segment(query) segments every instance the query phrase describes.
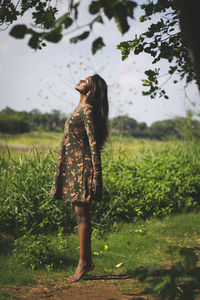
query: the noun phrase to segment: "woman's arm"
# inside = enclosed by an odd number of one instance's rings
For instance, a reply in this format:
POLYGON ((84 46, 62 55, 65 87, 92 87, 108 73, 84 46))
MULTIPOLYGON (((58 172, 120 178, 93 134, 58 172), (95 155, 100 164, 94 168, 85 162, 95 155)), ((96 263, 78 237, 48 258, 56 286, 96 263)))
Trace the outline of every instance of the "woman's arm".
POLYGON ((95 130, 93 116, 92 110, 93 108, 89 105, 87 105, 83 107, 83 118, 84 124, 88 138, 90 149, 92 161, 94 175, 93 178, 93 184, 94 192, 96 193, 99 188, 102 187, 102 174, 101 159, 101 155, 100 150, 97 144, 97 142, 95 136, 95 130))

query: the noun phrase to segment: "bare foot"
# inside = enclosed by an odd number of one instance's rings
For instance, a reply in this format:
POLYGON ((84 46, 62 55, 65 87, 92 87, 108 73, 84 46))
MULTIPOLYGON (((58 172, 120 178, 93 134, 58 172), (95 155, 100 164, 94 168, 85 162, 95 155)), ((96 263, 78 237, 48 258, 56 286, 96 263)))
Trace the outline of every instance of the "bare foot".
POLYGON ((80 267, 82 266, 78 266, 74 274, 68 277, 67 280, 70 281, 75 282, 80 280, 84 275, 90 271, 92 271, 94 268, 95 267, 93 263, 89 264, 85 264, 87 265, 80 267))

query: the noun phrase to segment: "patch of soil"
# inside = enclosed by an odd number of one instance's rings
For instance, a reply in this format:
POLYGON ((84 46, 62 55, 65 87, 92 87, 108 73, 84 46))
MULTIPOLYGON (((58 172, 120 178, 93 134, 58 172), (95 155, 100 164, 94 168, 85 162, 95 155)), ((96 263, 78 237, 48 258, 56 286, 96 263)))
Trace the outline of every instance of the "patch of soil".
POLYGON ((134 300, 147 300, 154 299, 142 295, 142 293, 134 291, 134 293, 124 292, 121 291, 115 286, 121 283, 132 280, 127 277, 127 275, 119 274, 121 275, 103 275, 89 276, 78 282, 69 283, 66 278, 62 278, 57 280, 53 282, 45 282, 37 277, 35 285, 30 285, 19 287, 10 287, 5 290, 18 298, 16 299, 37 300, 49 299, 52 300, 72 300, 70 299, 77 300, 134 300))

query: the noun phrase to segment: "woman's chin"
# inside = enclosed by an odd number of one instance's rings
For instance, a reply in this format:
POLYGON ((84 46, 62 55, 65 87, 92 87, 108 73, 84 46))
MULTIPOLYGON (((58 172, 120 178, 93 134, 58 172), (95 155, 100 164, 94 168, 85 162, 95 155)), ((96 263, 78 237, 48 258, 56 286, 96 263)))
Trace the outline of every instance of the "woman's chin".
POLYGON ((76 84, 75 88, 78 92, 79 90, 79 86, 77 85, 76 84))

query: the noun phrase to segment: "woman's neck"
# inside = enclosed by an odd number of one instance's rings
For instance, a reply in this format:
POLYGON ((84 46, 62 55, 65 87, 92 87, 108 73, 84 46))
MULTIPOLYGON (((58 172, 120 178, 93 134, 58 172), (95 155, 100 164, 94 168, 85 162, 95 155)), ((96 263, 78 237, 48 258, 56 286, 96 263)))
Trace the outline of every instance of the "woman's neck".
POLYGON ((81 106, 87 104, 87 95, 83 94, 80 94, 80 99, 79 106, 81 106))

